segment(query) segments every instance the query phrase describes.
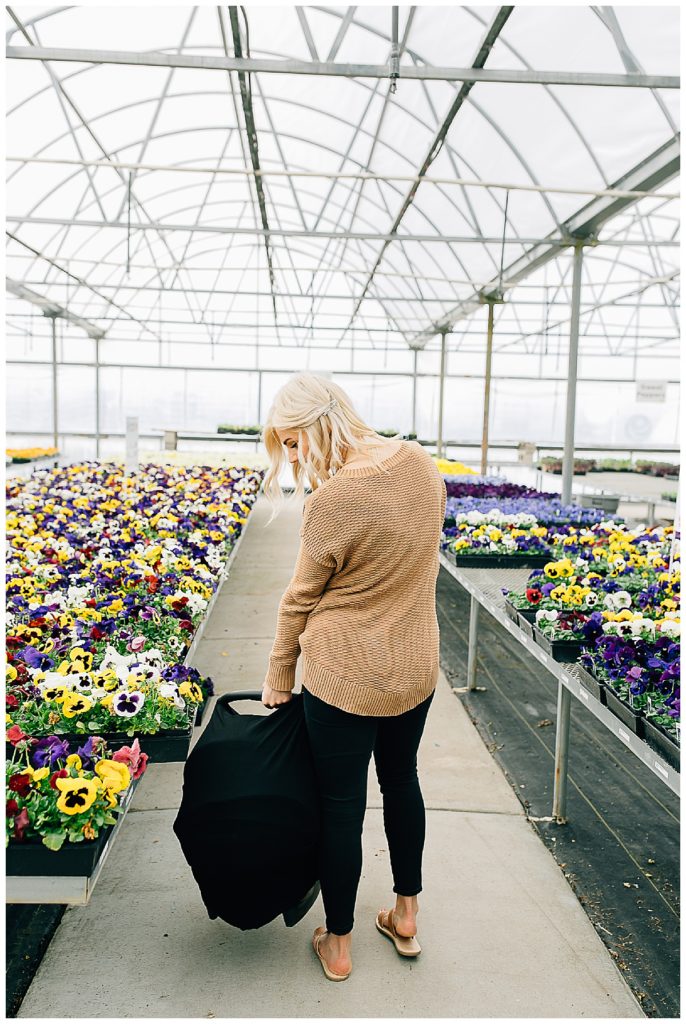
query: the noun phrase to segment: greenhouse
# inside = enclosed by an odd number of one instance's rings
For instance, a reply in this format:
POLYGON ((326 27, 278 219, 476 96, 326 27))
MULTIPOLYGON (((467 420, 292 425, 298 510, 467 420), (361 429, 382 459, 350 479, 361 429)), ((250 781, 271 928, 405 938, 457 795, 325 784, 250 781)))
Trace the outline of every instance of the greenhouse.
POLYGON ((675 1017, 679 1015, 680 548, 679 482, 680 26, 677 6, 105 6, 6 8, 6 306, 7 1016, 32 1017, 675 1017))

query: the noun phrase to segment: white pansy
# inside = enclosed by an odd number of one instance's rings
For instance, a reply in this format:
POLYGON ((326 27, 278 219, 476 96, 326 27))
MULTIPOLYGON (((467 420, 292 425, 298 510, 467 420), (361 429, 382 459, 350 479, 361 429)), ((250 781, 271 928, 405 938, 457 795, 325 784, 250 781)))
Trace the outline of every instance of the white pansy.
POLYGON ((598 598, 598 594, 591 592, 585 596, 584 600, 588 608, 593 607, 597 604, 598 598))
POLYGON ((628 592, 620 590, 616 592, 607 594, 605 597, 604 603, 606 607, 612 610, 618 610, 630 607, 632 602, 631 596, 628 592))
POLYGON ((609 634, 623 636, 632 635, 632 622, 620 621, 618 622, 610 622, 603 624, 603 631, 609 634))
POLYGON ((536 611, 536 622, 537 624, 542 621, 548 621, 553 622, 557 620, 559 613, 555 610, 540 609, 536 611))
POLYGON ((87 587, 70 586, 67 591, 66 600, 69 607, 82 605, 85 600, 92 596, 92 587, 87 587))
POLYGON ((111 645, 107 645, 104 657, 99 667, 100 671, 109 668, 113 668, 121 682, 125 682, 130 672, 130 665, 139 657, 135 654, 121 655, 111 645))
POLYGON ((70 676, 66 676, 56 672, 53 671, 45 673, 45 677, 37 684, 41 692, 57 687, 65 687, 70 690, 74 689, 75 681, 79 678, 74 675, 70 676))
POLYGON ((680 623, 671 620, 667 620, 660 623, 659 626, 660 632, 671 639, 677 639, 680 635, 680 623))
POLYGON ((480 512, 476 510, 471 510, 465 513, 460 513, 456 518, 456 522, 466 522, 471 525, 480 525, 485 520, 485 516, 480 512))
POLYGON ((172 700, 175 706, 182 709, 186 706, 186 702, 179 693, 177 684, 166 682, 159 686, 159 694, 166 699, 172 700))
POLYGON ((634 619, 628 623, 633 635, 639 635, 645 631, 649 632, 652 637, 655 632, 655 624, 654 620, 643 618, 639 619, 634 619))
POLYGON ((146 667, 154 667, 158 668, 166 666, 166 660, 165 656, 161 650, 156 648, 152 648, 142 652, 138 656, 137 663, 146 665, 146 667))
POLYGON ((70 674, 69 677, 73 684, 73 688, 80 693, 90 692, 93 688, 93 684, 92 679, 89 673, 80 673, 78 674, 70 674))

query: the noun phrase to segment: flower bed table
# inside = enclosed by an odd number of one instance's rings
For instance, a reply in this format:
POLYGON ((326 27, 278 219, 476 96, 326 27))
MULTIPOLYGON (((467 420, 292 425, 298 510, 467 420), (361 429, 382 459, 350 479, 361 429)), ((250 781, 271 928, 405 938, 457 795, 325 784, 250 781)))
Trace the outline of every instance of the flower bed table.
MULTIPOLYGON (((12 866, 11 858, 7 856, 6 893, 6 903, 87 905, 89 902, 94 888, 99 878, 106 859, 116 839, 127 813, 139 780, 133 780, 121 803, 121 809, 105 843, 89 875, 75 875, 63 874, 41 875, 11 874, 12 866)), ((55 867, 59 871, 59 859, 64 849, 65 856, 70 852, 66 846, 55 854, 55 867)))
POLYGON ((440 565, 471 595, 468 649, 467 690, 476 690, 476 649, 479 611, 481 607, 488 611, 498 623, 520 642, 525 649, 557 679, 558 687, 553 804, 550 820, 560 823, 566 823, 566 803, 571 697, 575 697, 616 736, 659 778, 678 796, 681 774, 627 727, 587 689, 577 674, 576 665, 557 662, 529 637, 505 612, 505 598, 500 588, 506 587, 510 590, 524 589, 530 573, 530 569, 468 569, 455 566, 441 550, 439 554, 440 565))
MULTIPOLYGON (((5 899, 7 903, 84 905, 88 904, 110 850, 117 837, 139 780, 134 780, 122 802, 122 808, 90 875, 55 874, 47 875, 9 874, 12 868, 8 858, 5 899)), ((228 576, 239 547, 252 519, 252 509, 229 553, 216 590, 205 611, 205 615, 194 635, 191 645, 186 653, 183 664, 190 667, 222 587, 228 576)), ((55 853, 55 870, 60 871, 59 855, 62 851, 55 853)), ((138 738, 145 751, 145 735, 141 734, 138 738)), ((185 753, 183 758, 174 756, 164 760, 185 760, 185 753)), ((187 742, 192 743, 192 725, 187 742)), ((130 738, 124 734, 123 741, 129 742, 130 738)))

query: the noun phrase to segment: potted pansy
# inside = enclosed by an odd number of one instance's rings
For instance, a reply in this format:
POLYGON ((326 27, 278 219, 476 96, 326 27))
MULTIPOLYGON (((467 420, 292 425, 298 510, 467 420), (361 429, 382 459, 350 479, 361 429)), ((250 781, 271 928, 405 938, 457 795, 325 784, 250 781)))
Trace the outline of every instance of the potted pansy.
POLYGON ((543 539, 548 530, 538 525, 534 516, 524 513, 508 516, 493 510, 487 513, 473 511, 457 514, 455 539, 448 545, 448 552, 457 565, 480 567, 498 567, 518 565, 523 566, 541 564, 549 557, 548 548, 543 539))
POLYGON ((147 759, 136 740, 131 746, 112 752, 102 737, 92 736, 71 752, 69 743, 57 734, 38 739, 26 736, 15 725, 11 730, 12 756, 6 761, 6 861, 8 875, 90 875, 103 851, 120 814, 126 809, 137 781, 145 771, 147 759))
POLYGON ((35 737, 51 733, 73 737, 94 733, 105 735, 110 746, 116 748, 135 736, 144 737, 145 746, 155 760, 184 760, 187 753, 196 708, 203 704, 204 696, 197 671, 180 666, 166 666, 161 651, 154 651, 123 655, 109 647, 98 671, 84 670, 91 662, 81 660, 78 653, 70 652, 81 671, 36 673, 30 685, 18 689, 14 695, 18 703, 10 712, 12 723, 35 737))
POLYGON ((658 697, 650 694, 647 699, 644 721, 644 737, 677 771, 680 767, 680 689, 678 685, 670 696, 661 695, 658 697))
MULTIPOLYGON (((635 617, 609 620, 603 626, 603 636, 596 639, 594 646, 583 650, 580 663, 605 685, 607 706, 638 735, 644 735, 646 715, 665 715, 663 709, 667 701, 679 700, 680 647, 675 634, 678 624, 671 620, 656 621, 635 617)), ((669 713, 667 722, 661 721, 659 727, 676 741, 675 721, 678 716, 669 713)))
POLYGON ((583 644, 591 642, 602 633, 602 615, 595 611, 588 614, 574 610, 538 609, 533 628, 534 639, 554 660, 562 662, 575 662, 579 656, 583 644))

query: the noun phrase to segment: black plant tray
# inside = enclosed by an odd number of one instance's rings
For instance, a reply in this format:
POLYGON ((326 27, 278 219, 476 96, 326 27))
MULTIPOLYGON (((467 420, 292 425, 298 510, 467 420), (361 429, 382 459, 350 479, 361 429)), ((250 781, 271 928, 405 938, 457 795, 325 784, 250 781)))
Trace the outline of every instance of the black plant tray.
POLYGON ((91 876, 115 827, 110 825, 103 828, 95 840, 86 840, 77 844, 66 842, 60 850, 54 851, 43 845, 40 839, 34 838, 22 843, 11 839, 6 849, 6 874, 13 876, 91 876))
POLYGON ((623 699, 618 695, 614 689, 607 684, 605 684, 606 705, 626 726, 640 738, 644 737, 644 728, 645 718, 642 711, 638 711, 633 708, 623 699))
POLYGON ((199 727, 202 723, 203 718, 209 699, 207 698, 197 706, 196 715, 194 725, 195 727, 199 727))
POLYGON ((518 623, 523 632, 533 640, 533 619, 529 619, 528 615, 523 612, 524 611, 519 610, 518 617, 518 623))
MULTIPOLYGON (((106 732, 102 734, 110 750, 115 751, 125 746, 130 746, 137 737, 142 751, 148 754, 151 763, 176 762, 182 762, 186 760, 192 735, 192 725, 186 730, 163 730, 155 734, 136 733, 133 737, 125 734, 106 732)), ((60 738, 69 739, 70 745, 76 741, 78 745, 83 744, 88 737, 87 734, 66 734, 60 738)))
POLYGON ((680 770, 680 747, 672 737, 658 725, 652 722, 649 717, 643 717, 643 732, 644 738, 648 743, 652 747, 675 769, 680 770))
POLYGON ((557 662, 566 663, 571 663, 576 662, 581 652, 583 642, 576 640, 563 639, 557 640, 550 640, 539 630, 537 626, 533 625, 533 634, 535 642, 548 654, 557 662))
POLYGON ((505 611, 508 617, 517 625, 519 625, 519 621, 518 610, 507 598, 505 601, 505 611))
MULTIPOLYGON (((108 748, 113 752, 130 745, 138 738, 142 752, 147 753, 151 763, 186 761, 192 735, 192 726, 183 730, 163 730, 155 734, 136 733, 132 736, 120 733, 104 732, 100 734, 106 742, 108 748)), ((83 745, 91 733, 65 733, 59 735, 59 739, 69 741, 70 752, 76 752, 77 747, 83 745)), ((14 748, 9 744, 6 744, 7 758, 10 758, 14 748)))
POLYGON ((468 555, 456 553, 450 553, 457 567, 490 568, 530 568, 542 567, 551 561, 552 555, 534 554, 511 555, 497 554, 490 555, 484 554, 468 555))
POLYGON ((582 665, 577 663, 575 667, 575 676, 583 686, 599 700, 601 704, 606 705, 605 692, 605 684, 591 673, 582 665))

